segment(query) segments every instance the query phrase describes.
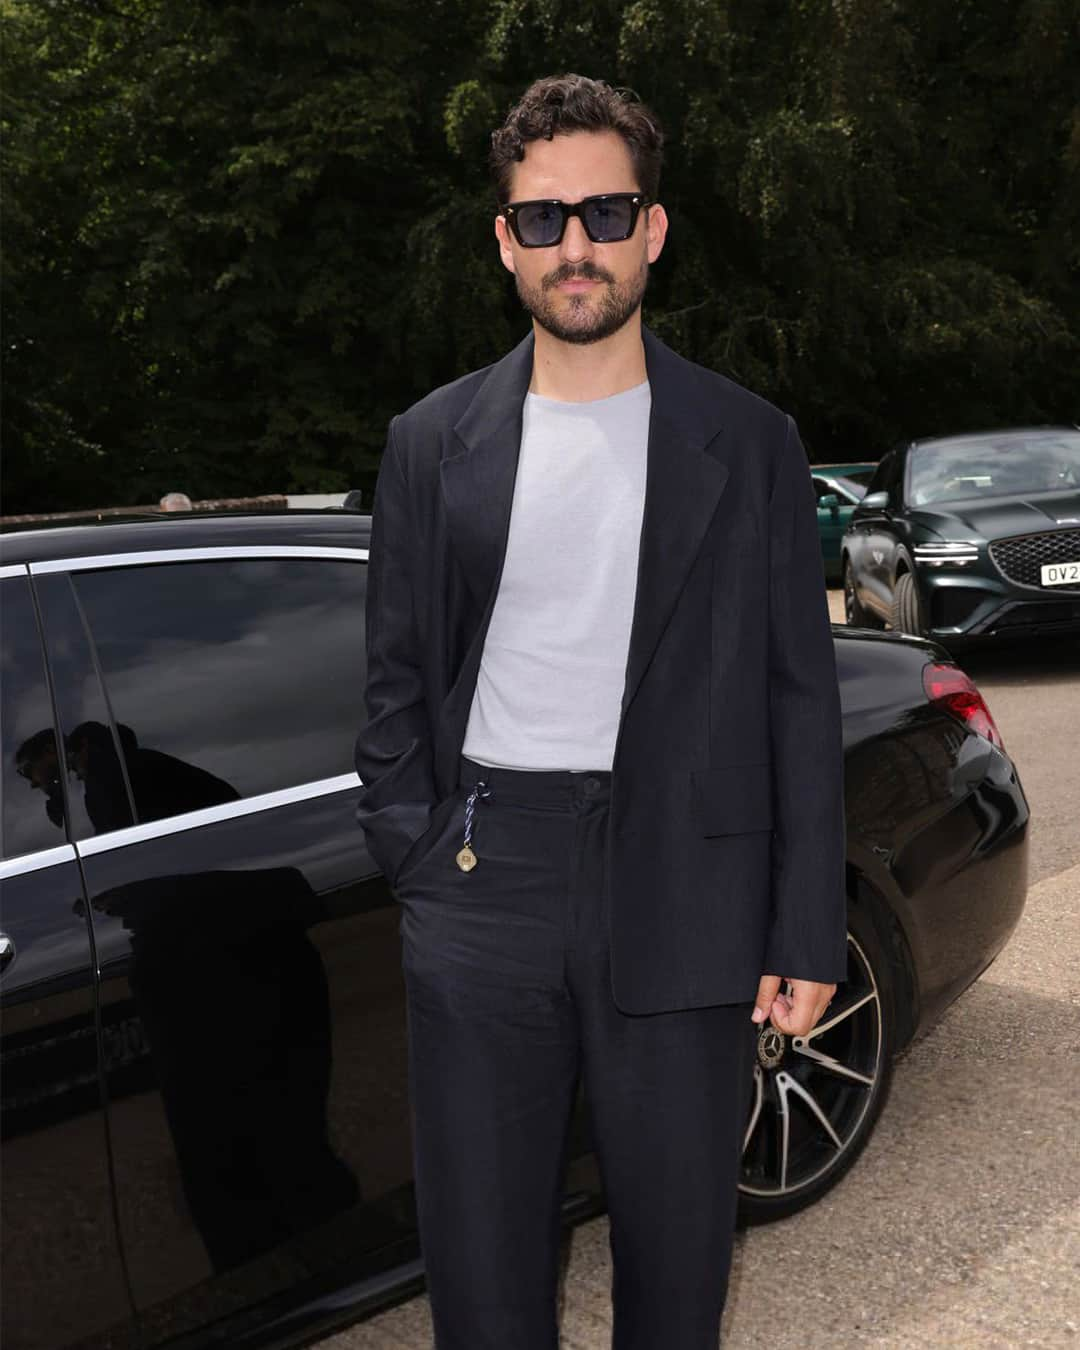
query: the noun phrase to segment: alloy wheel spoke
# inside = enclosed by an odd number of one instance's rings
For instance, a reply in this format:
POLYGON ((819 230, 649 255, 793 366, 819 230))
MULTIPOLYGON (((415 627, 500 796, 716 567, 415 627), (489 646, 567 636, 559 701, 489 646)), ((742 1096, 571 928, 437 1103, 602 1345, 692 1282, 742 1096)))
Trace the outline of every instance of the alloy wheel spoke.
POLYGON ((807 1039, 814 1039, 837 1026, 869 1002, 876 999, 876 991, 871 990, 840 1009, 827 1020, 819 1023, 809 1031, 807 1039))
MULTIPOLYGON (((785 1143, 784 1172, 786 1176, 787 1130, 787 1093, 792 1092, 803 1101, 813 1114, 838 1150, 843 1149, 843 1143, 826 1114, 812 1093, 802 1083, 785 1073, 780 1073, 777 1079, 777 1085, 783 1102, 785 1143)), ((781 1186, 786 1183, 782 1179, 781 1186)))
POLYGON ((785 1073, 779 1073, 776 1078, 778 1111, 780 1130, 779 1183, 780 1191, 787 1190, 787 1172, 790 1136, 790 1115, 787 1097, 787 1085, 790 1081, 785 1073))
POLYGON ((756 1128, 761 1118, 764 1099, 764 1075, 760 1065, 754 1064, 754 1100, 750 1116, 744 1136, 743 1151, 745 1153, 756 1128))
POLYGON ((871 1088, 875 1081, 874 1077, 859 1072, 845 1065, 833 1057, 807 1044, 804 1038, 797 1038, 792 1041, 793 1050, 807 1058, 815 1065, 830 1073, 871 1088))

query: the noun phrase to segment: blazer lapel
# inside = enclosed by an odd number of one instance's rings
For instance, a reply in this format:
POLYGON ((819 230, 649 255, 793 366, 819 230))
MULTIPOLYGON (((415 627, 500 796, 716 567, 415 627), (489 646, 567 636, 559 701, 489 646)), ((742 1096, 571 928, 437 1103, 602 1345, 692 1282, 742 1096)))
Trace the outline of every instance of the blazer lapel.
MULTIPOLYGON (((704 401, 695 369, 646 330, 643 334, 652 401, 647 454, 646 484, 635 601, 622 706, 624 714, 647 669, 726 484, 729 470, 706 450, 722 429, 714 400, 704 401)), ((504 561, 521 439, 523 404, 532 375, 533 339, 531 334, 493 367, 454 430, 463 450, 441 462, 441 479, 448 532, 469 586, 488 618, 504 561)))
POLYGON ((522 408, 532 375, 533 338, 532 333, 493 367, 453 431, 464 449, 442 461, 440 472, 448 532, 471 590, 482 603, 488 601, 501 573, 509 525, 522 430, 522 408))
POLYGON ((622 705, 624 715, 649 665, 727 482, 729 469, 706 450, 722 429, 714 399, 705 400, 694 368, 645 330, 644 341, 652 401, 647 453, 646 490, 640 543, 636 595, 622 705))

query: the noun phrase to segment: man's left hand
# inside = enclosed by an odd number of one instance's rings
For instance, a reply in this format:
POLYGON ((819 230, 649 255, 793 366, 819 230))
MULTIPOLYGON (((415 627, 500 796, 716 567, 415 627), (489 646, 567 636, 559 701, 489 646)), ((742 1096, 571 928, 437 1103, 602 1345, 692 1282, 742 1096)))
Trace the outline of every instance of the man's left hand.
POLYGON ((836 985, 798 979, 788 980, 791 993, 781 993, 781 985, 785 982, 782 976, 767 974, 761 977, 752 1018, 754 1023, 762 1023, 768 1018, 778 1030, 792 1036, 805 1036, 820 1020, 836 991, 836 985))

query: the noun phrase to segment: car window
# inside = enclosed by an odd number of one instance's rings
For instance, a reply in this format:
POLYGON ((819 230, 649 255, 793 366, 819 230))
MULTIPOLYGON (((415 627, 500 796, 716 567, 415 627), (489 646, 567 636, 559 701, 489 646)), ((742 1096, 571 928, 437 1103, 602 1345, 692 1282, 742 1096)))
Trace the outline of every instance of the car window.
POLYGON ((825 480, 815 476, 812 480, 816 498, 820 502, 821 498, 828 495, 837 495, 835 487, 830 484, 825 480))
POLYGON ((856 504, 864 496, 865 489, 852 483, 849 478, 845 477, 836 481, 832 490, 840 499, 841 505, 856 504))
POLYGON ((822 497, 831 495, 837 497, 841 505, 854 505, 861 497, 864 491, 861 487, 857 489, 848 481, 847 477, 838 476, 836 480, 830 481, 814 475, 811 480, 819 503, 822 497))
POLYGON ((0 580, 0 637, 3 643, 0 658, 0 744, 2 751, 0 830, 0 852, 5 859, 54 847, 66 842, 64 804, 61 767, 37 621, 28 578, 11 577, 0 580))
POLYGON ((365 672, 363 630, 366 566, 360 561, 290 558, 197 561, 76 573, 72 576, 96 649, 140 823, 346 773, 353 769, 353 742, 360 725, 365 672))
POLYGON ((130 827, 135 821, 130 789, 120 753, 83 614, 77 602, 70 575, 59 572, 39 575, 34 580, 34 595, 45 641, 56 720, 63 739, 61 750, 66 766, 65 801, 71 837, 77 840, 130 827))
POLYGON ((1040 492, 1072 490, 1080 485, 1080 435, 1068 432, 1035 431, 962 439, 920 445, 912 452, 909 477, 910 500, 914 506, 988 497, 1019 496, 1040 492))

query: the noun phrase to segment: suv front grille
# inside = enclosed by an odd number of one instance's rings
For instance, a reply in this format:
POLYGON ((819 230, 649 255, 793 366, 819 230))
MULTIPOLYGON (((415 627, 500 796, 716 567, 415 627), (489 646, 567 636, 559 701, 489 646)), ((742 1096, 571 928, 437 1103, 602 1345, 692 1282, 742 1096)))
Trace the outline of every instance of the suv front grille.
POLYGON ((1043 564, 1080 561, 1080 528, 1069 528, 1027 535, 993 542, 989 548, 991 558, 1006 578, 1014 583, 1037 587, 1041 587, 1040 570, 1043 564))

